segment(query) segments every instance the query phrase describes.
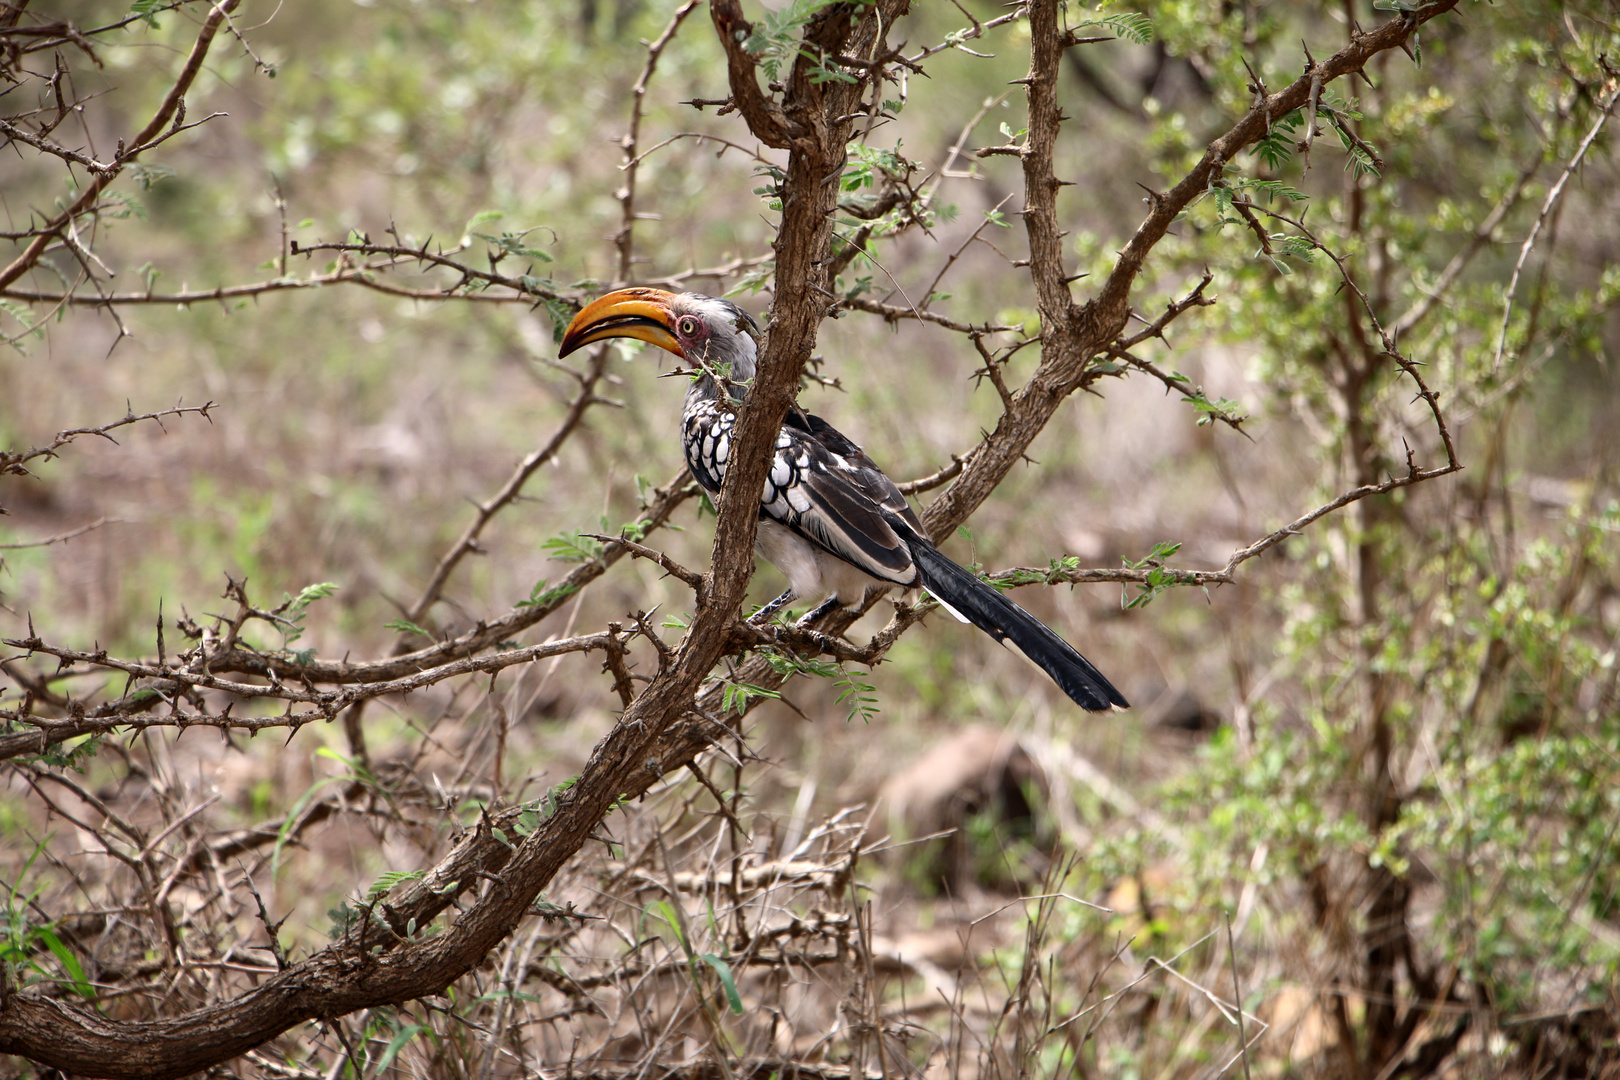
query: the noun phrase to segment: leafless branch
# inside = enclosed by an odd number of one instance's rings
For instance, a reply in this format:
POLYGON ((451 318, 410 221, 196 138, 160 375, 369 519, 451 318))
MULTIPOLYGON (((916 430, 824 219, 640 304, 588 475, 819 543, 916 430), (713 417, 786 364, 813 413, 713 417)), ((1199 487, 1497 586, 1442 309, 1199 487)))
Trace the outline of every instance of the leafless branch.
POLYGON ((1586 154, 1609 119, 1620 99, 1620 80, 1611 79, 1606 99, 1600 103, 1597 116, 1592 126, 1548 192, 1537 220, 1521 246, 1518 259, 1506 290, 1501 328, 1495 354, 1495 368, 1500 369, 1506 347, 1513 305, 1520 276, 1544 224, 1560 200, 1569 179, 1579 167, 1586 154))
POLYGON ((645 64, 632 90, 632 110, 628 129, 621 141, 624 157, 624 180, 616 196, 620 200, 622 213, 620 229, 613 240, 618 254, 618 281, 626 284, 632 279, 633 267, 632 249, 635 214, 635 199, 639 160, 639 143, 645 96, 663 50, 674 37, 687 17, 700 0, 687 0, 676 11, 659 37, 648 46, 645 64))
POLYGON ((50 444, 25 451, 0 451, 0 475, 27 475, 26 463, 39 458, 51 458, 57 456, 56 452, 80 436, 95 435, 116 443, 110 433, 118 428, 146 421, 154 421, 161 427, 163 418, 194 413, 211 420, 209 410, 219 407, 211 401, 201 406, 177 406, 159 411, 137 415, 130 411, 121 419, 99 427, 71 429, 58 432, 50 444))
POLYGON ((320 251, 365 256, 386 256, 392 265, 408 262, 420 262, 452 270, 461 275, 462 280, 454 289, 461 289, 473 281, 488 285, 503 286, 527 297, 577 303, 577 298, 551 288, 530 277, 514 277, 493 271, 477 270, 440 251, 431 250, 426 242, 416 246, 401 244, 376 244, 363 240, 359 242, 322 242, 306 245, 294 241, 291 246, 291 255, 309 255, 320 251))
POLYGON ((1016 326, 987 323, 981 324, 966 323, 924 308, 887 304, 865 297, 840 299, 840 306, 881 316, 887 321, 892 322, 909 319, 932 323, 962 334, 1012 332, 1022 328, 1016 326))
POLYGON ((106 524, 118 523, 103 516, 92 522, 78 528, 40 540, 0 544, 0 550, 16 550, 43 547, 64 543, 95 530, 106 524))
POLYGON ((419 622, 439 599, 450 576, 465 556, 478 550, 478 541, 488 524, 500 511, 514 502, 531 476, 553 458, 579 427, 588 409, 606 400, 596 395, 596 386, 604 375, 607 349, 601 348, 594 351, 588 371, 580 380, 581 386, 552 436, 544 445, 527 455, 517 466, 503 487, 486 501, 477 505, 477 512, 455 543, 440 559, 420 597, 406 611, 405 618, 412 623, 419 622))
POLYGON ((160 107, 145 127, 130 140, 128 150, 121 148, 114 160, 116 168, 92 174, 92 179, 70 206, 37 230, 37 234, 25 250, 0 272, 0 291, 5 290, 36 265, 53 237, 59 237, 81 216, 97 205, 108 183, 143 150, 159 142, 166 128, 178 129, 184 125, 184 99, 204 63, 219 28, 241 0, 220 0, 213 3, 189 55, 160 107))

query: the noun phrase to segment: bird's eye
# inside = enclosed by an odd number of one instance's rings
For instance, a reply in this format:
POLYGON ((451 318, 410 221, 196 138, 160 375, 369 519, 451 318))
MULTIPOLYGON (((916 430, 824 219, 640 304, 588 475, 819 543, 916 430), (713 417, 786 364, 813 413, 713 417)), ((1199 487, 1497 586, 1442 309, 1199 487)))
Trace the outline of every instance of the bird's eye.
POLYGON ((698 334, 700 327, 698 319, 692 316, 685 316, 678 319, 676 326, 677 333, 683 337, 693 337, 698 334))

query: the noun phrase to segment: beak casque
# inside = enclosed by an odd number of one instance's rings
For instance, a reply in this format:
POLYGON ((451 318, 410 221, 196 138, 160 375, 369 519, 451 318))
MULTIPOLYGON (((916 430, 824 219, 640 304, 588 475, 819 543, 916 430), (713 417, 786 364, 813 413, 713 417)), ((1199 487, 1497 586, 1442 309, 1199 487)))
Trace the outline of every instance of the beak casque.
POLYGON ((563 357, 588 344, 609 338, 626 337, 644 341, 684 358, 684 352, 673 332, 671 306, 675 294, 655 288, 629 288, 608 293, 585 306, 571 321, 560 344, 559 357, 563 357))

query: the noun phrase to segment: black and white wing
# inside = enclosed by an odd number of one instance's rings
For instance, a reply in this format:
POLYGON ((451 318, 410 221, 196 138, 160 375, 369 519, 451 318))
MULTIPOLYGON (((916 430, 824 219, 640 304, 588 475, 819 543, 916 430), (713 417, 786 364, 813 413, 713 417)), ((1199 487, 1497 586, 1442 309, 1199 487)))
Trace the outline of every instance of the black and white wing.
POLYGON ((761 513, 874 578, 906 586, 914 585, 917 574, 910 543, 922 529, 911 508, 894 484, 856 445, 821 418, 794 410, 789 415, 778 438, 775 457, 761 499, 761 513))

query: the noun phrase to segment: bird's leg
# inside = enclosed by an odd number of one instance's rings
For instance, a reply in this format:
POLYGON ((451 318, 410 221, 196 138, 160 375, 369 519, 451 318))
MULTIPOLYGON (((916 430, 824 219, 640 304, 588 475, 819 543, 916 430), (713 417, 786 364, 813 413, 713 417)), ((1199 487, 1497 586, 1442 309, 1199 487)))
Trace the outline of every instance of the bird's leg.
POLYGON ((814 623, 823 616, 843 606, 838 597, 834 595, 829 597, 799 620, 800 624, 806 625, 814 623))
POLYGON ((751 616, 749 621, 761 625, 769 622, 770 618, 797 598, 797 593, 790 587, 751 616))

